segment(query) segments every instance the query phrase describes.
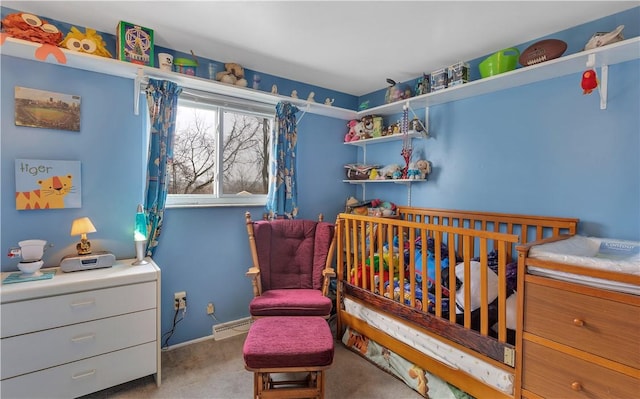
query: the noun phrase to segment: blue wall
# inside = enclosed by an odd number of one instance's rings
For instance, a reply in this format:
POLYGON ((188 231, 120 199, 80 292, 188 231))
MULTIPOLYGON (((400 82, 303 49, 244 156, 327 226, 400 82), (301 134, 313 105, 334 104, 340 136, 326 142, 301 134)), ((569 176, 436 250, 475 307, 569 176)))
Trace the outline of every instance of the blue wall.
MULTIPOLYGON (((140 116, 133 115, 133 84, 131 80, 1 55, 1 148, 0 153, 1 183, 1 252, 5 254, 22 239, 42 238, 55 245, 44 254, 45 266, 57 266, 64 255, 75 253, 77 238, 69 235, 72 220, 81 216, 90 216, 98 231, 89 235, 94 251, 109 250, 120 259, 135 257, 132 233, 136 207, 143 199, 146 149, 146 101, 142 96, 140 116), (15 210, 15 182, 14 163, 16 158, 55 160, 77 160, 81 162, 82 182, 82 208, 22 211, 15 210), (81 96, 81 132, 74 132, 14 126, 14 86, 21 86, 81 96)), ((176 208, 167 210, 160 245, 154 258, 162 270, 162 332, 170 331, 173 318, 173 292, 187 291, 188 311, 169 343, 174 344, 210 335, 215 320, 206 315, 206 304, 213 301, 219 323, 248 316, 248 301, 252 294, 250 281, 244 275, 251 262, 246 234, 244 213, 249 210, 259 219, 264 211, 261 207, 219 207, 215 208, 176 208)), ((354 192, 351 186, 338 183, 344 172, 344 160, 356 157, 355 149, 342 143, 345 128, 345 121, 299 112, 298 157, 306 161, 299 165, 298 192, 301 218, 315 218, 322 212, 327 220, 334 220, 344 208, 345 199, 354 192)), ((2 271, 17 270, 17 261, 2 256, 2 271)))
MULTIPOLYGON (((433 162, 434 172, 428 182, 412 185, 412 205, 580 217, 583 234, 640 240, 640 170, 639 61, 635 60, 609 68, 609 102, 607 110, 600 110, 597 94, 583 96, 579 87, 580 73, 430 108, 432 139, 414 141, 416 149, 433 162)), ((99 231, 89 235, 95 250, 108 249, 121 259, 135 256, 131 235, 135 209, 143 193, 146 115, 133 116, 132 80, 124 79, 1 55, 1 85, 0 214, 1 224, 0 251, 4 254, 21 239, 42 238, 55 244, 45 255, 46 266, 57 265, 61 257, 73 252, 77 237, 68 236, 73 218, 89 215, 99 231), (15 185, 14 160, 20 158, 81 160, 82 164, 82 208, 40 211, 16 211, 13 195, 15 185), (82 96, 81 132, 70 132, 14 126, 13 93, 15 85, 82 96)), ((246 317, 251 288, 245 272, 250 263, 244 218, 247 209, 259 218, 262 208, 225 207, 167 209, 165 225, 155 260, 162 269, 162 333, 171 329, 173 292, 187 291, 188 307, 186 318, 178 325, 170 345, 210 335, 215 320, 206 315, 206 304, 213 301, 219 323, 246 317)), ((344 121, 304 113, 299 125, 299 197, 302 217, 315 218, 320 211, 331 221, 343 209, 345 199, 356 192, 354 186, 340 182, 344 175, 343 165, 357 160, 356 148, 342 144, 346 129, 344 121)), ((402 204, 407 204, 407 187, 393 184, 367 185, 367 198, 384 198, 402 204)), ((399 162, 400 142, 368 146, 368 160, 384 163, 399 162)), ((2 271, 16 270, 16 261, 2 256, 2 271)), ((625 38, 638 31, 638 22, 625 27, 625 38)), ((638 7, 628 15, 638 17, 638 7)), ((606 30, 594 25, 589 31, 606 30)))
MULTIPOLYGON (((580 86, 581 73, 430 108, 430 117, 432 137, 426 140, 414 140, 414 149, 432 162, 434 171, 427 182, 413 184, 411 189, 412 205, 420 206, 576 217, 581 218, 580 234, 636 240, 640 240, 640 112, 640 62, 636 60, 609 67, 608 109, 600 111, 598 94, 583 95, 580 86)), ((403 204, 407 203, 407 191, 405 186, 368 184, 367 198, 382 198, 403 204)), ((394 154, 393 162, 402 163, 399 142, 392 145, 375 145, 367 147, 367 160, 380 163, 394 154)))

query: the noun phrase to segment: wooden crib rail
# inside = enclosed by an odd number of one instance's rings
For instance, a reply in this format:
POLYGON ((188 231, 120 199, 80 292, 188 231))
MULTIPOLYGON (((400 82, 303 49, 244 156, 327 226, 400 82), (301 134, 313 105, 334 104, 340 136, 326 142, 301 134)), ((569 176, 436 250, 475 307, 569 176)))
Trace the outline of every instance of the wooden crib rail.
MULTIPOLYGON (((518 242, 517 235, 389 218, 381 218, 348 214, 339 214, 337 235, 338 245, 337 262, 339 278, 355 286, 400 302, 427 313, 429 309, 428 293, 429 289, 427 250, 427 237, 433 238, 435 265, 442 265, 446 260, 451 267, 448 279, 448 288, 442 285, 442 270, 436 266, 432 283, 435 301, 431 303, 435 317, 448 319, 450 323, 456 323, 456 283, 455 266, 460 263, 464 269, 464 281, 471 281, 471 260, 479 256, 480 268, 480 314, 479 333, 484 336, 489 335, 489 326, 488 275, 488 255, 493 249, 498 251, 498 342, 506 343, 506 267, 509 262, 506 249, 518 242), (399 255, 396 259, 390 254, 388 248, 395 241, 402 246, 394 251, 399 255), (422 251, 421 264, 416 265, 414 255, 418 251, 422 251), (446 244, 449 250, 447 254, 441 254, 441 244, 446 244), (448 294, 449 303, 444 314, 442 305, 448 294), (415 294, 417 287, 422 293, 422 301, 418 301, 415 294), (402 253, 407 249, 411 255, 406 262, 402 253), (416 248, 416 240, 420 236, 422 249, 416 248), (389 271, 383 271, 385 260, 389 271), (375 271, 375 258, 380 267, 375 271), (416 276, 423 276, 420 282, 416 276), (395 287, 395 281, 401 282, 395 287)), ((463 284, 464 305, 462 326, 466 329, 472 329, 471 295, 471 284, 463 284)))
MULTIPOLYGON (((479 212, 459 210, 452 210, 433 208, 422 208, 399 206, 398 213, 403 220, 447 226, 461 227, 479 230, 499 232, 519 235, 521 244, 561 235, 573 235, 577 233, 578 218, 555 217, 531 215, 526 215, 491 212, 479 212)), ((515 248, 508 246, 506 255, 510 258, 516 256, 515 248)))

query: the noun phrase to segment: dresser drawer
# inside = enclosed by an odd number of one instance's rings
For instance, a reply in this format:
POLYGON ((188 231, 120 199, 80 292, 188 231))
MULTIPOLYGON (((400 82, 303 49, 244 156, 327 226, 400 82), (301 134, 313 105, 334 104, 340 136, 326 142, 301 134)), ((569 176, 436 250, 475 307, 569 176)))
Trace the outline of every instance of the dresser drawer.
POLYGON ((524 330, 533 334, 636 368, 640 368, 640 352, 638 348, 638 332, 640 328, 640 308, 632 305, 537 284, 527 283, 525 293, 524 330))
POLYGON ((77 323, 109 317, 121 314, 156 308, 156 281, 129 285, 37 299, 1 304, 1 338, 77 323))
POLYGON ((83 323, 2 339, 1 376, 4 379, 27 373, 94 356, 149 342, 156 341, 156 311, 154 309, 83 323))
POLYGON ((2 398, 71 398, 81 396, 132 380, 156 373, 157 348, 155 343, 149 343, 130 348, 36 372, 8 379, 2 381, 2 398))
POLYGON ((525 340, 523 348, 523 389, 533 392, 545 398, 554 399, 558 398, 567 399, 631 398, 636 396, 640 389, 640 380, 629 376, 582 360, 560 352, 555 351, 539 344, 525 340))

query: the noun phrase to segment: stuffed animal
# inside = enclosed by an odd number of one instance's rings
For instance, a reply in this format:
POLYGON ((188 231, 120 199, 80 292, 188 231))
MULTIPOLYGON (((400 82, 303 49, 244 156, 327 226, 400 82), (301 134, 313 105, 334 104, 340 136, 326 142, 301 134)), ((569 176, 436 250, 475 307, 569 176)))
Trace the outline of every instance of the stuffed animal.
POLYGON ((359 140, 360 138, 359 134, 356 131, 356 126, 358 122, 357 120, 352 120, 347 123, 348 130, 349 128, 347 135, 346 133, 344 141, 346 142, 350 142, 359 140))
POLYGON ((427 175, 431 173, 431 166, 429 161, 425 160, 419 160, 415 162, 415 167, 419 170, 421 179, 426 179, 427 175))
POLYGON ((416 162, 412 162, 408 164, 407 174, 407 178, 411 180, 420 179, 422 178, 421 173, 417 166, 416 167, 416 162))
POLYGON ((373 138, 374 124, 374 120, 372 115, 365 115, 361 120, 361 121, 363 125, 363 138, 367 139, 369 138, 373 138))
POLYGON ((379 170, 379 174, 382 178, 387 179, 399 179, 402 173, 402 168, 397 164, 389 164, 379 170))
POLYGON ((225 83, 239 86, 246 87, 248 83, 244 76, 244 71, 243 67, 236 63, 225 63, 225 71, 218 72, 216 75, 216 80, 225 83))
POLYGON ((35 50, 35 58, 44 61, 49 54, 53 55, 59 63, 66 64, 66 56, 58 47, 63 35, 57 27, 47 21, 32 14, 20 12, 6 15, 2 22, 2 31, 0 34, 0 44, 3 44, 7 37, 11 37, 43 44, 35 50))
POLYGON ((82 33, 79 29, 74 26, 72 26, 61 44, 61 46, 73 51, 81 52, 109 58, 113 58, 112 54, 107 50, 105 41, 103 39, 94 29, 89 28, 85 28, 85 33, 82 33))

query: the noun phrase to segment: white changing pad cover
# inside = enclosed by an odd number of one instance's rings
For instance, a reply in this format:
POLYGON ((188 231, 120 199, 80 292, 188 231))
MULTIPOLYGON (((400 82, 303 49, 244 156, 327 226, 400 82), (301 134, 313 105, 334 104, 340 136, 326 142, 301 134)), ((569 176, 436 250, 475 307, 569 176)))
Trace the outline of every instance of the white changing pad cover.
MULTIPOLYGON (((576 235, 567 239, 544 244, 532 247, 529 252, 529 257, 543 260, 575 265, 597 269, 636 275, 640 275, 640 242, 576 235)), ((536 267, 528 267, 531 273, 552 277, 567 281, 571 281, 606 289, 640 295, 640 288, 636 285, 595 278, 536 267)))
POLYGON ((463 351, 459 350, 413 328, 397 322, 373 309, 363 306, 348 298, 344 298, 345 311, 365 321, 369 324, 408 345, 455 369, 460 369, 489 385, 509 395, 513 394, 513 383, 514 375, 488 363, 463 351))

